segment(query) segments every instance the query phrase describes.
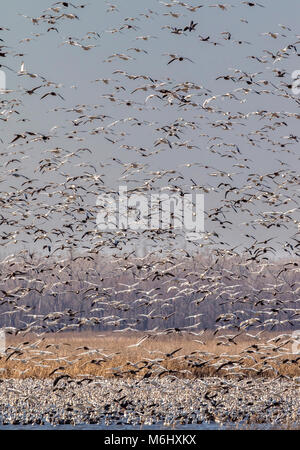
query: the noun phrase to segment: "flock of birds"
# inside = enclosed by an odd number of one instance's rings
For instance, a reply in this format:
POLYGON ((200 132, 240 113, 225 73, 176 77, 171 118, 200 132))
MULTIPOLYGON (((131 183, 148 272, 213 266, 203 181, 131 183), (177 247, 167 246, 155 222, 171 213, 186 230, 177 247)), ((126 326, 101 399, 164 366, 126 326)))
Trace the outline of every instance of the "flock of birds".
MULTIPOLYGON (((48 372, 55 377, 53 388, 68 377, 68 367, 84 356, 98 366, 115 355, 84 346, 82 354, 72 361, 56 355, 58 347, 38 350, 49 334, 80 331, 109 332, 116 337, 126 333, 137 334, 136 342, 129 347, 145 351, 145 360, 112 368, 113 377, 123 377, 128 373, 142 379, 181 376, 193 368, 213 367, 219 374, 242 377, 250 373, 260 375, 274 372, 281 378, 279 369, 282 364, 299 368, 299 356, 289 357, 293 340, 291 333, 299 328, 300 253, 299 222, 299 163, 297 127, 300 99, 293 91, 291 68, 297 69, 300 39, 291 26, 279 24, 276 29, 254 36, 255 45, 242 35, 242 27, 248 37, 254 10, 259 14, 267 7, 262 3, 238 1, 234 4, 194 5, 180 1, 158 2, 132 17, 122 17, 122 6, 106 3, 97 6, 115 26, 104 30, 88 30, 83 37, 64 36, 64 26, 81 29, 81 14, 87 13, 91 5, 55 2, 38 16, 20 15, 32 24, 33 32, 13 46, 10 41, 11 29, 1 25, 0 68, 16 78, 19 87, 1 89, 0 218, 1 228, 0 323, 8 335, 21 337, 21 341, 8 347, 0 362, 25 361, 24 352, 30 347, 34 356, 26 361, 38 366, 36 354, 56 360, 58 366, 48 372), (109 214, 111 204, 96 204, 100 195, 118 198, 118 184, 126 185, 130 194, 149 194, 160 191, 180 198, 187 194, 202 193, 205 197, 205 229, 200 240, 194 241, 171 224, 167 229, 130 230, 125 228, 107 231, 97 229, 96 219, 99 212, 109 214), (104 77, 89 81, 98 96, 94 103, 75 104, 63 84, 31 70, 24 47, 46 39, 55 42, 56 53, 73 46, 78 59, 104 52, 103 43, 106 38, 114 40, 115 52, 102 59, 104 77), (245 68, 231 68, 221 74, 211 71, 205 88, 198 80, 197 51, 213 54, 219 49, 241 53, 245 68), (166 336, 186 336, 203 347, 192 354, 179 354, 181 347, 167 352, 146 349, 148 342, 166 336), (211 22, 209 34, 205 34, 203 15, 213 11, 228 16, 239 8, 246 17, 240 18, 238 27, 218 33, 211 22), (239 335, 255 341, 239 354, 213 354, 203 349, 205 330, 211 330, 215 342, 223 349, 236 346, 239 335), (173 371, 163 363, 176 359, 187 363, 188 369, 173 371), (57 124, 45 131, 54 116, 57 124), (256 53, 262 41, 268 48, 256 53), (35 336, 36 342, 28 342, 28 336, 35 336)), ((74 84, 72 93, 75 97, 81 86, 74 84)))
POLYGON ((67 428, 78 425, 83 429, 100 428, 105 429, 125 426, 127 429, 170 429, 175 430, 185 427, 189 429, 248 429, 259 427, 263 429, 297 428, 299 412, 299 394, 288 380, 277 381, 265 379, 260 383, 255 380, 242 380, 238 383, 234 380, 224 380, 224 378, 210 378, 199 380, 162 379, 158 382, 152 379, 143 381, 137 390, 136 381, 128 380, 109 380, 97 379, 85 380, 79 384, 75 381, 69 384, 69 388, 52 391, 51 380, 4 380, 0 385, 0 424, 6 427, 26 426, 45 427, 63 426, 67 428), (256 396, 260 401, 253 401, 256 396), (3 408, 5 401, 7 406, 3 408))

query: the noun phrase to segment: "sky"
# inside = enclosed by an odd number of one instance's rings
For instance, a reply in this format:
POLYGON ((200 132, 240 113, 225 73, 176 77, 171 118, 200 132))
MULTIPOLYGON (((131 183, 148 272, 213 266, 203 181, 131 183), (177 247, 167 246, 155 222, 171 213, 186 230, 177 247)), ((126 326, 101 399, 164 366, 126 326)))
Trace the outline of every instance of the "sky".
MULTIPOLYGON (((167 2, 130 0, 126 2, 116 1, 112 10, 109 2, 89 0, 84 8, 61 8, 60 13, 74 13, 80 19, 63 19, 52 25, 40 20, 37 26, 30 20, 40 16, 53 4, 45 0, 11 0, 1 13, 1 27, 8 27, 0 35, 8 53, 0 62, 12 69, 4 68, 8 91, 0 96, 0 100, 10 99, 16 111, 0 123, 0 151, 4 169, 0 173, 3 198, 12 188, 19 189, 19 181, 6 171, 15 167, 14 163, 5 166, 15 153, 21 156, 21 164, 17 164, 18 173, 38 179, 38 183, 49 182, 60 183, 66 179, 65 174, 80 174, 85 169, 78 164, 91 164, 106 186, 116 190, 125 181, 131 188, 145 179, 142 171, 122 180, 127 163, 147 164, 147 171, 174 170, 190 184, 198 184, 204 187, 206 217, 225 200, 221 182, 245 187, 250 174, 262 174, 286 168, 298 172, 297 141, 288 140, 292 144, 280 149, 273 142, 287 142, 284 136, 297 135, 297 119, 284 113, 299 113, 299 104, 279 90, 282 82, 291 83, 291 72, 300 69, 299 57, 295 52, 277 61, 270 55, 297 41, 300 6, 298 1, 263 0, 256 7, 250 7, 239 0, 234 0, 223 10, 213 1, 201 1, 202 7, 193 12, 186 7, 197 6, 198 2, 167 2), (168 89, 187 81, 202 87, 191 91, 195 106, 164 102, 154 97, 145 101, 151 90, 136 89, 152 83, 168 89), (65 157, 65 162, 55 170, 37 172, 37 165, 49 156, 49 150, 60 147, 64 156, 83 147, 92 151, 82 151, 79 157, 65 157), (179 121, 191 123, 182 130, 181 141, 195 147, 178 146, 179 138, 170 136, 171 145, 157 142, 167 134, 160 128, 179 121), (235 90, 248 85, 218 77, 244 73, 252 75, 258 83, 249 94, 235 90), (31 131, 52 137, 45 142, 12 142, 16 134, 31 131), (233 113, 232 126, 219 126, 222 114, 203 108, 203 101, 218 96, 208 104, 216 110, 233 113), (184 27, 192 21, 197 24, 195 31, 177 35, 171 32, 171 27, 184 27), (40 76, 35 78, 18 74, 22 61, 26 71, 40 76), (254 112, 278 112, 278 117, 263 118, 254 112), (147 149, 154 154, 147 157, 127 146, 147 149), (227 148, 239 148, 236 161, 228 155, 227 148), (190 59, 168 63, 172 57, 167 54, 175 54, 190 59), (69 45, 69 40, 96 47, 86 50, 78 45, 69 45), (42 94, 53 90, 61 95, 41 99, 42 94), (104 115, 103 119, 93 119, 84 124, 86 115, 104 115), (147 79, 128 79, 126 73, 151 77, 147 79), (40 85, 42 89, 30 96, 24 91, 40 85), (268 128, 275 120, 287 122, 273 130, 268 128), (285 70, 284 78, 276 77, 274 70, 285 70), (129 60, 120 59, 115 53, 129 55, 129 60), (218 97, 232 92, 237 98, 218 97), (54 83, 47 87, 41 77, 54 83), (218 45, 200 40, 207 37, 218 45), (248 167, 233 167, 233 163, 243 164, 248 167), (250 56, 267 60, 263 64, 250 56), (262 33, 278 33, 276 38, 262 33), (119 28, 132 24, 134 29, 119 28), (262 79, 274 84, 263 85, 262 79), (233 175, 220 175, 220 170, 233 175), (58 29, 46 31, 52 26, 58 29), (263 94, 263 89, 272 91, 263 94), (288 165, 283 167, 279 160, 288 165)), ((230 211, 226 217, 233 224, 225 228, 206 219, 205 228, 232 245, 246 246, 248 228, 259 239, 266 239, 274 230, 265 227, 245 224, 270 206, 255 202, 250 220, 247 213, 230 211)), ((298 220, 295 212, 287 228, 276 230, 279 254, 288 234, 294 236, 298 220)), ((157 187, 170 185, 171 174, 156 182, 157 187)), ((95 195, 86 196, 83 202, 92 207, 95 203, 95 195)), ((38 212, 40 198, 32 204, 33 211, 38 212)), ((290 202, 283 208, 294 209, 297 203, 290 202)), ((52 198, 46 198, 51 207, 52 198)))

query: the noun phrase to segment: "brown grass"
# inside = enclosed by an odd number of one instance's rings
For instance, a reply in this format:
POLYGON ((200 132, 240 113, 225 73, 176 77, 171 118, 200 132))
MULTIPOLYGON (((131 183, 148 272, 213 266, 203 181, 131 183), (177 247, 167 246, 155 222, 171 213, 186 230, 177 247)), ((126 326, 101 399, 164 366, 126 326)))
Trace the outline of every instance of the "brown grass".
POLYGON ((280 375, 292 377, 300 375, 299 362, 296 355, 291 355, 291 344, 288 338, 283 338, 275 344, 267 341, 276 336, 269 334, 259 340, 241 336, 235 340, 236 344, 224 345, 220 344, 221 340, 208 332, 203 336, 180 335, 176 334, 168 335, 151 336, 138 347, 130 347, 148 333, 121 334, 117 333, 75 333, 51 334, 41 337, 33 335, 29 336, 11 336, 7 338, 7 350, 0 360, 0 378, 54 378, 64 373, 72 377, 91 376, 140 378, 151 371, 151 377, 156 376, 160 377, 165 376, 164 369, 171 370, 174 375, 184 377, 231 376, 235 373, 244 374, 250 377, 262 376, 275 377, 280 375), (238 362, 241 368, 229 365, 219 368, 226 361, 238 362), (181 349, 172 356, 166 355, 177 349, 181 349), (287 343, 279 349, 274 349, 281 343, 287 343), (195 342, 195 338, 205 343, 195 342), (271 359, 278 354, 279 358, 271 359), (161 360, 153 362, 157 357, 161 360), (56 369, 55 373, 50 375, 56 369))

